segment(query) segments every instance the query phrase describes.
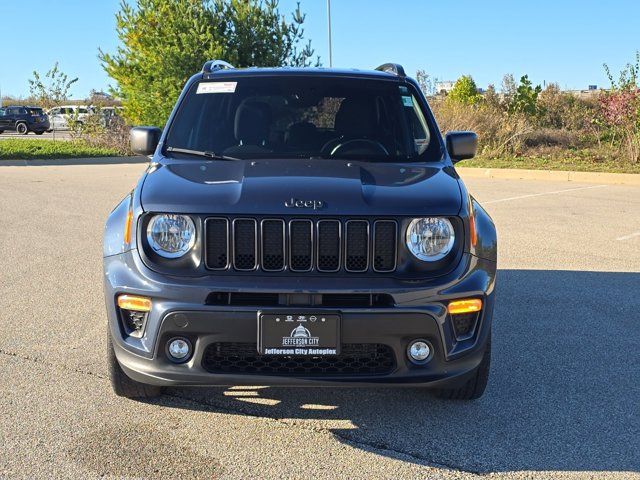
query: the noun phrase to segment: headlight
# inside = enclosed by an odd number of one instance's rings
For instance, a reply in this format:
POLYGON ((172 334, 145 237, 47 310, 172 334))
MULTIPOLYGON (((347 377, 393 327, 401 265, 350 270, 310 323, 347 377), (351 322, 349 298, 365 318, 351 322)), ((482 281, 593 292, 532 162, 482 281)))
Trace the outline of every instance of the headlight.
POLYGON ((444 258, 451 250, 453 246, 455 238, 455 234, 453 226, 447 218, 439 217, 428 217, 426 218, 418 218, 411 221, 406 233, 406 243, 409 250, 414 256, 423 261, 435 261, 444 258))
POLYGON ((166 258, 177 258, 186 254, 194 245, 196 238, 195 225, 191 218, 183 215, 167 214, 160 214, 153 217, 150 221, 147 228, 147 240, 152 249, 159 255, 166 258))

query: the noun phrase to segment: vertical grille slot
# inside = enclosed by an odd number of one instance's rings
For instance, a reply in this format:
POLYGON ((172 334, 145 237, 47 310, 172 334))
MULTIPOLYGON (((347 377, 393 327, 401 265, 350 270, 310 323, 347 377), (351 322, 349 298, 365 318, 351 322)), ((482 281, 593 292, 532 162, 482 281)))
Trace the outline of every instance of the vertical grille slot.
POLYGON ((346 241, 345 270, 352 272, 365 272, 368 268, 369 246, 369 225, 367 221, 363 220, 351 220, 346 223, 346 241))
POLYGON ((341 261, 341 237, 340 232, 341 228, 340 221, 336 220, 320 220, 317 225, 317 267, 318 271, 329 272, 334 272, 339 270, 341 261))
POLYGON ((285 263, 285 224, 283 220, 275 219, 267 219, 262 221, 261 227, 262 265, 262 269, 266 271, 279 271, 284 269, 285 263))
POLYGON ((227 219, 223 218, 210 218, 205 221, 206 239, 205 250, 206 248, 205 261, 207 268, 215 270, 223 270, 228 268, 229 260, 229 223, 227 219))
POLYGON ((312 254, 313 250, 312 241, 312 235, 313 223, 309 220, 291 220, 289 224, 289 246, 290 270, 299 272, 312 270, 312 254))
POLYGON ((391 220, 379 220, 374 223, 374 238, 373 269, 377 272, 389 272, 395 270, 396 266, 397 230, 396 222, 391 220))
POLYGON ((237 219, 233 221, 234 254, 233 257, 234 269, 243 271, 254 270, 257 266, 257 222, 253 219, 237 219))

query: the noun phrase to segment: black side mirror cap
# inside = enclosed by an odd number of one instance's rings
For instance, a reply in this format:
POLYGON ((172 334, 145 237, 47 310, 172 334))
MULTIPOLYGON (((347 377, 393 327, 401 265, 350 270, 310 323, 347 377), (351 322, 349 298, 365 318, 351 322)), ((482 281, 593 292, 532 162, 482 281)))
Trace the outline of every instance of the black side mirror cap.
POLYGON ((142 155, 152 155, 155 151, 160 139, 162 131, 156 127, 139 126, 141 127, 133 127, 130 131, 130 143, 131 149, 135 154, 142 155))
POLYGON ((476 133, 469 131, 453 131, 446 134, 446 145, 449 155, 454 163, 455 163, 461 160, 473 158, 476 155, 478 139, 476 133))

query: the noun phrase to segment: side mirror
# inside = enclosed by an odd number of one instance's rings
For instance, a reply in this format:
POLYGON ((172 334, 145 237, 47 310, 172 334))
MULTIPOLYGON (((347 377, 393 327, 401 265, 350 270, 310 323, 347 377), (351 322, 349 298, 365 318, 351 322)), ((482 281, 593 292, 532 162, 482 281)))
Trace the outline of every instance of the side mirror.
POLYGON ((461 160, 473 158, 476 154, 478 141, 476 133, 469 131, 453 131, 446 134, 446 144, 447 150, 453 162, 455 163, 461 160))
POLYGON ((162 131, 156 127, 133 127, 130 131, 130 143, 131 149, 134 153, 147 156, 153 154, 159 142, 162 131))

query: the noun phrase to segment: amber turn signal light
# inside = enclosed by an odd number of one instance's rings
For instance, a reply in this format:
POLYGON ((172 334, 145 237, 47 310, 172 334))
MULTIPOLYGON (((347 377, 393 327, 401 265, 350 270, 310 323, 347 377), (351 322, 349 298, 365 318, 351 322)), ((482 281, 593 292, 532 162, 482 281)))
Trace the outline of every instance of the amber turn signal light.
POLYGON ((133 211, 130 209, 127 214, 125 226, 123 239, 125 244, 130 244, 131 236, 131 231, 133 216, 133 211))
POLYGON ((482 300, 478 299, 465 299, 463 300, 459 300, 453 301, 448 304, 448 310, 449 314, 460 314, 477 312, 482 309, 482 300))
POLYGON ((152 303, 150 298, 132 295, 120 295, 117 300, 118 306, 122 309, 145 312, 150 312, 152 305, 152 303))

